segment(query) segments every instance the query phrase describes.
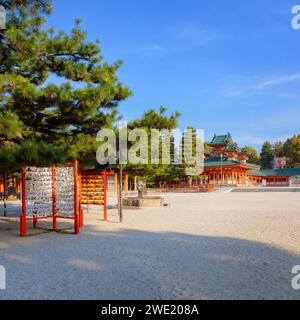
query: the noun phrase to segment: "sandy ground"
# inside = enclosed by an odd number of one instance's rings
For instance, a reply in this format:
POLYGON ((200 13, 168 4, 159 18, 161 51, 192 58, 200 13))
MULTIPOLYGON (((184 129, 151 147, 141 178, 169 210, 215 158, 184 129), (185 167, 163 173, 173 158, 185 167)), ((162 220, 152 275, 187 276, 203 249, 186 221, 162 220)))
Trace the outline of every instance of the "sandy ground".
MULTIPOLYGON (((291 286, 292 275, 291 270, 294 265, 300 265, 300 193, 213 193, 211 194, 175 194, 165 196, 170 208, 135 210, 125 211, 124 224, 117 224, 117 211, 109 210, 110 223, 101 222, 101 213, 95 211, 86 216, 86 225, 80 236, 56 233, 48 233, 31 236, 23 239, 18 237, 18 218, 0 218, 0 264, 7 269, 7 290, 0 291, 0 299, 300 299, 300 291, 293 290, 291 286)), ((21 209, 16 203, 10 206, 10 212, 17 212, 21 209)))

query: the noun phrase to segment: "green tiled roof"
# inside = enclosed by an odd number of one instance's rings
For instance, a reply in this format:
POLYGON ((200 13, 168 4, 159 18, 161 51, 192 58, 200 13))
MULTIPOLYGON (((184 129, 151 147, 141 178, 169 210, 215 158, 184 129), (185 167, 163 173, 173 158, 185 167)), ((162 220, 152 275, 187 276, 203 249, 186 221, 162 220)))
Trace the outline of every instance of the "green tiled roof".
MULTIPOLYGON (((222 166, 227 166, 242 165, 251 168, 259 169, 260 167, 256 165, 248 163, 244 163, 239 161, 233 160, 225 160, 223 161, 222 162, 222 166)), ((213 157, 215 158, 211 158, 205 159, 204 164, 205 167, 220 167, 221 165, 221 158, 219 157, 213 157)))
MULTIPOLYGON (((221 161, 208 161, 206 159, 204 163, 205 167, 220 167, 221 165, 221 161)), ((238 165, 241 163, 238 161, 228 160, 230 161, 223 161, 222 164, 223 166, 227 166, 238 165)))
POLYGON ((227 143, 232 141, 231 134, 229 133, 226 135, 217 135, 215 134, 211 142, 209 143, 212 145, 226 144, 227 143))
POLYGON ((249 170, 248 173, 250 174, 267 176, 284 175, 293 176, 300 175, 300 167, 299 169, 295 168, 296 169, 279 169, 273 170, 269 169, 263 170, 249 170))
POLYGON ((239 150, 238 146, 235 142, 234 144, 227 145, 224 150, 227 151, 239 150))
MULTIPOLYGON (((206 163, 208 164, 217 162, 221 162, 221 158, 219 157, 211 157, 204 160, 205 165, 206 163)), ((223 164, 225 161, 225 159, 223 159, 223 164)))
POLYGON ((261 167, 258 165, 253 164, 246 162, 248 163, 241 163, 243 164, 247 166, 248 167, 250 167, 258 169, 261 167))

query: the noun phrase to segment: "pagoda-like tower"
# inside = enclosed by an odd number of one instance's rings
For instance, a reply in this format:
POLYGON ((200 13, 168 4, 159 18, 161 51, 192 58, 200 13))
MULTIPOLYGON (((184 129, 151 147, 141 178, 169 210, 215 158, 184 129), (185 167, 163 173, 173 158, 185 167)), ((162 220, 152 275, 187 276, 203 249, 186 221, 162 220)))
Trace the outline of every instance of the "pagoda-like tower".
POLYGON ((230 133, 224 135, 217 135, 215 134, 211 142, 207 143, 208 146, 212 148, 212 150, 205 160, 205 174, 208 178, 208 182, 217 185, 219 184, 224 185, 247 185, 247 171, 258 167, 247 162, 249 156, 249 152, 247 148, 240 149, 236 143, 235 144, 230 133))

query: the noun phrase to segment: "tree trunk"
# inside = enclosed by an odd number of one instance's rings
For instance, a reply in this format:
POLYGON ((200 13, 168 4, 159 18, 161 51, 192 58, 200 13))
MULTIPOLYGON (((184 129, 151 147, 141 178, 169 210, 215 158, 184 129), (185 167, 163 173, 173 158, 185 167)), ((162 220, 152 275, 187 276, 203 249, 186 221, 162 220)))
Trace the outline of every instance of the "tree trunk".
POLYGON ((7 201, 15 201, 18 199, 16 190, 15 185, 15 178, 9 175, 6 174, 8 173, 4 173, 3 176, 4 191, 3 200, 4 201, 3 212, 4 217, 6 217, 8 213, 7 201))
POLYGON ((7 215, 7 180, 6 182, 7 178, 6 173, 4 173, 3 176, 3 184, 4 188, 3 199, 4 200, 3 213, 4 217, 8 216, 7 215))
POLYGON ((7 200, 12 201, 16 201, 18 199, 16 190, 15 185, 15 178, 11 176, 6 176, 7 186, 6 196, 7 200))

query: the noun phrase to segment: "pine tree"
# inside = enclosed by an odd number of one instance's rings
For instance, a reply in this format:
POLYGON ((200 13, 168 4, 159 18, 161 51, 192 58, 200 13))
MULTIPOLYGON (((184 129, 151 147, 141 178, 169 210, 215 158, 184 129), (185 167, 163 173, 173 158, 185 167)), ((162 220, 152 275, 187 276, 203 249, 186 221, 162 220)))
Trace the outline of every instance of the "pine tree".
POLYGON ((0 156, 10 150, 13 155, 10 159, 17 162, 3 162, 1 167, 19 169, 23 164, 34 165, 77 159, 84 163, 87 157, 89 165, 92 158, 85 156, 96 151, 95 135, 103 127, 110 126, 115 119, 117 104, 129 96, 130 92, 119 80, 116 74, 121 65, 120 61, 109 65, 100 54, 99 42, 92 43, 86 40, 86 33, 81 29, 79 19, 76 23, 70 34, 61 31, 56 33, 53 27, 47 31, 43 28, 47 17, 52 11, 51 1, 47 0, 8 0, 0 2, 6 9, 7 17, 6 29, 1 31, 0 36, 0 156), (52 84, 49 80, 50 76, 55 80, 52 84))
POLYGON ((286 141, 283 146, 282 151, 283 155, 288 159, 287 165, 291 168, 300 168, 300 135, 294 135, 294 136, 286 141))
POLYGON ((61 31, 56 32, 54 28, 45 29, 44 24, 52 9, 52 0, 0 0, 0 4, 6 9, 6 29, 0 31, 0 173, 12 173, 27 165, 49 165, 53 162, 60 163, 76 159, 84 166, 94 166, 96 162, 95 152, 97 148, 96 139, 96 134, 101 128, 112 125, 116 118, 116 109, 119 103, 131 95, 130 91, 120 81, 117 76, 117 71, 121 65, 121 61, 111 64, 105 62, 100 51, 99 42, 87 42, 85 33, 80 26, 80 20, 76 21, 75 25, 69 34, 61 31))
POLYGON ((273 148, 273 152, 275 157, 282 157, 283 155, 283 143, 281 142, 276 142, 275 144, 274 142, 273 148))
POLYGON ((272 162, 274 158, 273 150, 272 146, 270 142, 266 141, 263 145, 262 150, 260 155, 261 159, 262 168, 265 169, 271 169, 272 165, 272 162))
POLYGON ((155 109, 148 109, 141 118, 131 121, 128 125, 128 130, 139 129, 145 129, 149 138, 148 151, 148 164, 144 164, 136 165, 130 164, 126 167, 126 171, 131 174, 140 178, 149 185, 158 186, 161 182, 176 176, 175 168, 172 164, 174 161, 174 139, 171 135, 169 144, 171 156, 170 159, 171 164, 162 164, 162 144, 165 143, 164 136, 160 136, 159 155, 159 164, 151 164, 151 129, 164 130, 168 130, 170 131, 177 128, 180 115, 177 111, 169 116, 167 114, 167 108, 161 107, 158 113, 155 109))

